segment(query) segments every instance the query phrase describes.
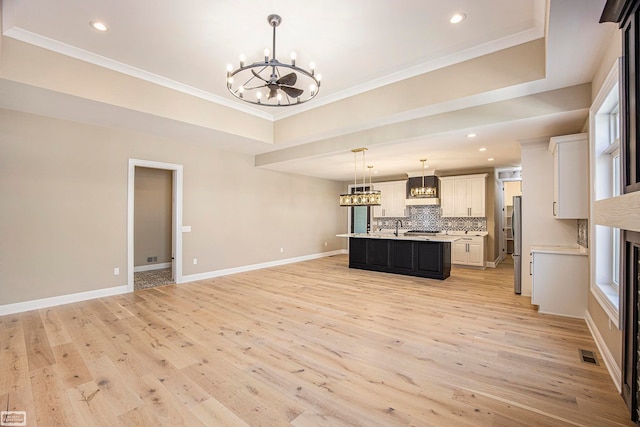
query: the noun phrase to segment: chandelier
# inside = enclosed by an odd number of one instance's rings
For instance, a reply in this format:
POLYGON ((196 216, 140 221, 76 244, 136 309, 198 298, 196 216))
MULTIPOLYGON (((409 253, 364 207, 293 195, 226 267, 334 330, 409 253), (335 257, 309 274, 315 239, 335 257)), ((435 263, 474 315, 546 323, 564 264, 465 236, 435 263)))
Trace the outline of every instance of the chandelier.
POLYGON ((426 159, 421 159, 422 165, 422 187, 415 187, 410 190, 411 197, 424 198, 432 198, 437 197, 437 187, 425 187, 425 165, 426 159))
POLYGON ((276 58, 276 29, 280 24, 282 20, 278 14, 271 14, 266 18, 273 29, 273 38, 271 56, 268 48, 264 52, 264 59, 245 66, 245 57, 240 55, 240 67, 234 70, 232 65, 227 65, 227 88, 232 95, 246 102, 259 105, 272 106, 289 106, 301 104, 314 98, 318 93, 322 76, 315 73, 315 65, 311 63, 308 71, 296 65, 296 52, 291 53, 291 64, 280 63, 276 58))
POLYGON ((340 206, 350 207, 355 206, 377 206, 381 205, 381 192, 378 190, 373 190, 371 183, 371 170, 374 166, 368 166, 369 170, 369 190, 365 190, 365 152, 368 148, 359 148, 351 150, 354 154, 354 184, 353 193, 340 195, 340 206), (362 180, 362 186, 360 191, 357 186, 357 154, 361 152, 362 154, 362 171, 363 175, 362 180))

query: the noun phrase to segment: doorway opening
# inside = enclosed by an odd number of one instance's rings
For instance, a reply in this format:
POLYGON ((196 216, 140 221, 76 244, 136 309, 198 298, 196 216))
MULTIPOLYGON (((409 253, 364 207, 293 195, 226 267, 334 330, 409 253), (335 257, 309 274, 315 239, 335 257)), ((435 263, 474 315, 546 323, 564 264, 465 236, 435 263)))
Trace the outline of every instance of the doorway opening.
POLYGON ((498 246, 500 257, 500 261, 510 263, 512 263, 515 243, 514 239, 512 219, 513 217, 514 204, 513 197, 522 195, 522 181, 520 168, 506 169, 498 171, 498 178, 500 185, 500 223, 498 240, 498 246))
POLYGON ((128 290, 132 291, 172 283, 180 284, 182 280, 182 165, 133 159, 129 159, 128 205, 128 290))

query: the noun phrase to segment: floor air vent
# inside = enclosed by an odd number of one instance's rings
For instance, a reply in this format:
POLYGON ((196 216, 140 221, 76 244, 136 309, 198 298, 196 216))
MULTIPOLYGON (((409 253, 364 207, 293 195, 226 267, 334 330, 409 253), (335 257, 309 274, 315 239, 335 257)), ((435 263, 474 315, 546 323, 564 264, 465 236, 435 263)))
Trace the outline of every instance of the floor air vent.
POLYGON ((597 365, 599 365, 597 358, 594 352, 592 351, 587 350, 579 349, 579 351, 582 362, 597 365))

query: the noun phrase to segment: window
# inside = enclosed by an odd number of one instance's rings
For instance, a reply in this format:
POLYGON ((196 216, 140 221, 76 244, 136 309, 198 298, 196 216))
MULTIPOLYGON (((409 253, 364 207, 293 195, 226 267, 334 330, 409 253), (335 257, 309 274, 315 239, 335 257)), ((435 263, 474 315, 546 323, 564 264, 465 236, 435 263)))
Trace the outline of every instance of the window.
MULTIPOLYGON (((603 84, 600 92, 594 101, 590 114, 592 201, 604 200, 620 195, 621 184, 619 95, 618 90, 618 67, 617 62, 603 84)), ((615 325, 620 325, 619 316, 620 294, 619 290, 620 276, 620 244, 621 235, 620 230, 603 224, 597 224, 592 219, 591 232, 591 249, 592 257, 591 292, 615 325)), ((597 218, 595 206, 591 218, 597 218)))
MULTIPOLYGON (((618 228, 612 228, 612 284, 618 291, 620 280, 621 250, 621 230, 618 228)), ((619 141, 619 134, 616 134, 616 139, 614 144, 618 145, 611 155, 612 187, 612 196, 619 196, 621 193, 621 184, 622 178, 620 173, 621 169, 619 141)), ((620 123, 616 119, 616 123, 620 123)))

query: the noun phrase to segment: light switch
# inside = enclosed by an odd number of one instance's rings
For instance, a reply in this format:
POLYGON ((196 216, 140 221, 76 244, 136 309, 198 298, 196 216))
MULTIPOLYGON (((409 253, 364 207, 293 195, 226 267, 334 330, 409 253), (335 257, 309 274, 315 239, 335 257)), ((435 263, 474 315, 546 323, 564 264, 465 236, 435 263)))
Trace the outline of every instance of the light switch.
POLYGON ((191 232, 191 226, 182 226, 182 232, 191 232))

